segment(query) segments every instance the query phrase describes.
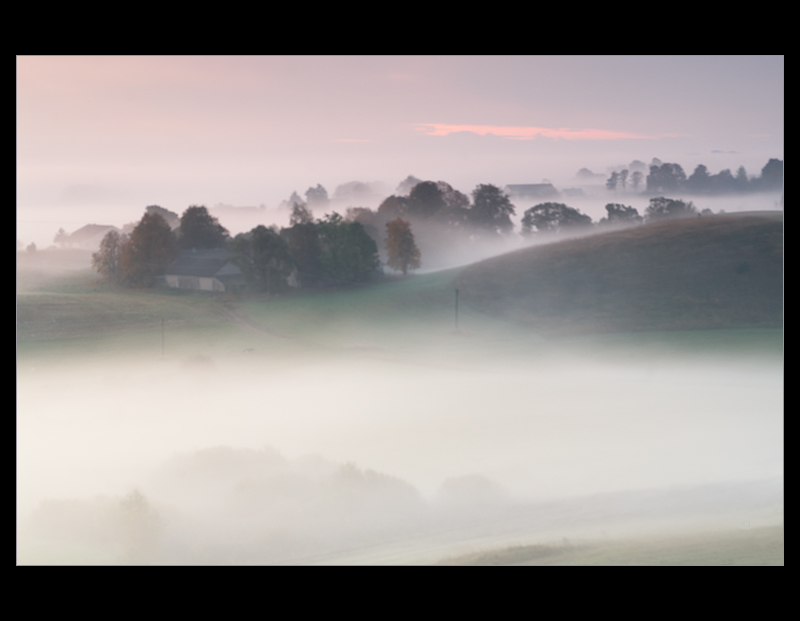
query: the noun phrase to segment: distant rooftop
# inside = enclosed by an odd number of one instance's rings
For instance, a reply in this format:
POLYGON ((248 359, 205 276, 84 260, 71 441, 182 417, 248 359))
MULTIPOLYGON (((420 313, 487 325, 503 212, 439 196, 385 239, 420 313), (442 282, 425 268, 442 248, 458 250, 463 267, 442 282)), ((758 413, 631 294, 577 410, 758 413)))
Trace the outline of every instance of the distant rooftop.
POLYGON ((98 236, 105 236, 109 231, 113 230, 120 231, 117 227, 110 225, 106 225, 88 224, 73 232, 69 237, 70 243, 78 243, 94 239, 98 236))
POLYGON ((513 198, 549 198, 558 196, 558 191, 551 183, 541 183, 539 184, 513 184, 505 186, 507 191, 513 198))

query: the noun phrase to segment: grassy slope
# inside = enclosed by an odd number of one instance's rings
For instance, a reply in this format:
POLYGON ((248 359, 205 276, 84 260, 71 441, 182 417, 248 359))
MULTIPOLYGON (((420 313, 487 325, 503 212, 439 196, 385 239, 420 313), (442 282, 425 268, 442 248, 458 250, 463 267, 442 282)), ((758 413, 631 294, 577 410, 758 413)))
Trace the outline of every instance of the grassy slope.
POLYGON ((516 320, 547 333, 580 333, 769 327, 782 327, 783 247, 782 214, 746 215, 726 215, 670 221, 521 250, 473 265, 462 272, 456 280, 465 301, 489 314, 516 320))
POLYGON ((18 356, 55 350, 160 351, 163 318, 169 348, 187 355, 201 351, 214 355, 251 349, 276 357, 309 353, 411 356, 420 351, 445 350, 457 358, 491 360, 492 356, 527 355, 566 343, 543 340, 541 335, 620 332, 571 340, 607 354, 643 346, 652 349, 764 349, 773 353, 781 349, 781 331, 761 328, 780 328, 782 313, 782 218, 729 216, 675 221, 521 250, 468 267, 348 289, 307 292, 271 299, 264 297, 241 299, 159 290, 128 290, 105 287, 90 270, 63 272, 48 279, 35 270, 18 266, 17 326, 18 356), (460 288, 459 333, 454 330, 454 285, 460 288), (663 333, 667 330, 695 329, 691 331, 663 333))
POLYGON ((55 360, 65 355, 117 352, 134 353, 145 350, 160 353, 162 320, 167 334, 214 332, 224 328, 227 322, 224 313, 224 301, 205 295, 177 295, 170 291, 121 289, 102 283, 89 269, 74 269, 66 271, 37 270, 36 266, 18 265, 17 308, 17 359, 32 355, 39 357, 45 354, 55 360))

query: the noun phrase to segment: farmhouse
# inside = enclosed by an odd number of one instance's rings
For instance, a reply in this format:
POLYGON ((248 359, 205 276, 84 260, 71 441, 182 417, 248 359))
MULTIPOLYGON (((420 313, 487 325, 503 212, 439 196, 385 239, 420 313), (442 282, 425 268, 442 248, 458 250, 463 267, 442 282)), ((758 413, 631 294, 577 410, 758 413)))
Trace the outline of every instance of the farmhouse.
POLYGON ((559 193, 553 185, 549 183, 541 183, 539 184, 514 184, 506 186, 506 192, 510 195, 512 199, 525 200, 531 200, 553 198, 557 197, 559 193))
POLYGON ((120 232, 119 228, 109 225, 88 224, 75 231, 60 243, 64 246, 71 248, 77 248, 86 250, 97 251, 102 240, 108 232, 113 231, 120 232))
POLYGON ((165 272, 164 279, 166 286, 173 288, 219 292, 228 292, 240 286, 242 281, 241 270, 229 260, 229 251, 217 247, 216 249, 195 249, 183 251, 179 257, 165 272))

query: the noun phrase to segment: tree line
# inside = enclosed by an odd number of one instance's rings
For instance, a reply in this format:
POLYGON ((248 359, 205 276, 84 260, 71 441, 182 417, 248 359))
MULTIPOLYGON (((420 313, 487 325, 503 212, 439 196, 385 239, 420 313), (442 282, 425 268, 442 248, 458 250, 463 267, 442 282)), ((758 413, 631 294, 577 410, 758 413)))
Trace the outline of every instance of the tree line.
MULTIPOLYGON (((296 286, 309 287, 367 282, 381 273, 377 244, 359 221, 344 218, 335 212, 315 220, 305 203, 299 202, 293 206, 289 227, 281 229, 260 225, 248 232, 233 237, 204 206, 190 206, 181 217, 158 206, 148 206, 145 214, 128 235, 114 230, 106 234, 93 258, 93 267, 106 279, 116 284, 132 287, 151 287, 183 250, 222 248, 229 250, 230 260, 240 268, 244 281, 254 290, 272 293, 289 287, 289 278, 294 278, 296 286)), ((408 269, 419 267, 419 253, 407 222, 397 219, 389 229, 390 266, 407 273, 408 269)))
POLYGON ((335 211, 316 220, 309 206, 320 207, 329 204, 327 193, 321 185, 306 191, 306 203, 295 192, 290 199, 291 214, 289 227, 260 226, 234 237, 202 206, 191 206, 181 216, 155 205, 148 207, 144 216, 129 234, 112 231, 105 236, 98 252, 93 255, 93 266, 107 279, 118 284, 135 287, 151 287, 182 250, 225 247, 230 251, 232 261, 239 267, 246 282, 255 290, 272 292, 284 289, 292 278, 295 285, 305 288, 366 282, 382 274, 379 247, 385 249, 385 264, 405 275, 423 264, 412 227, 435 229, 439 227, 460 233, 466 231, 494 236, 509 234, 513 229, 511 218, 515 211, 508 196, 494 185, 480 185, 472 192, 472 200, 445 182, 422 181, 409 177, 400 187, 408 187, 408 194, 386 198, 377 210, 361 207, 348 208, 344 217, 335 211))
MULTIPOLYGON (((107 279, 118 284, 135 287, 151 287, 183 249, 226 248, 251 290, 273 293, 294 285, 302 288, 363 283, 382 275, 382 263, 404 275, 422 265, 421 246, 428 252, 465 239, 499 239, 513 234, 516 209, 508 194, 492 184, 478 184, 469 197, 443 181, 422 181, 410 176, 399 185, 397 193, 384 199, 376 210, 364 207, 349 207, 343 217, 335 211, 315 219, 312 209, 329 206, 327 191, 320 185, 308 188, 304 202, 295 191, 287 204, 292 209, 288 228, 260 226, 234 237, 202 206, 191 206, 180 216, 157 205, 148 206, 143 219, 128 233, 108 232, 93 260, 94 267, 107 279)), ((543 202, 526 209, 521 218, 522 236, 593 227, 592 218, 563 203, 543 202)), ((643 215, 631 206, 611 202, 605 206, 607 215, 596 224, 635 224, 662 219, 699 215, 693 203, 660 196, 652 198, 643 215)), ((647 178, 648 190, 677 190, 698 187, 697 180, 703 174, 700 165, 693 176, 685 180, 679 165, 654 162, 647 178)), ((770 160, 759 179, 760 188, 772 187, 782 179, 782 161, 770 160)), ((626 184, 628 176, 617 173, 616 182, 626 184)))
MULTIPOLYGON (((674 163, 664 163, 654 157, 645 181, 647 194, 683 192, 702 195, 740 193, 781 190, 783 186, 783 160, 772 159, 762 168, 760 176, 750 177, 744 167, 740 166, 734 176, 728 168, 712 176, 705 165, 699 164, 688 178, 681 165, 674 163)), ((643 183, 643 172, 635 171, 629 176, 629 170, 613 171, 606 182, 606 188, 611 191, 626 190, 629 183, 635 193, 643 183)))

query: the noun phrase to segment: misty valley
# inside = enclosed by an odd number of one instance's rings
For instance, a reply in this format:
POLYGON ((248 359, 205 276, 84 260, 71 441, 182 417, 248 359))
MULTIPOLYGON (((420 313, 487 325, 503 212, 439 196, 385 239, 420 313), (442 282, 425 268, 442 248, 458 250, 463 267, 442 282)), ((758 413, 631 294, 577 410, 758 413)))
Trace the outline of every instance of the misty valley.
POLYGON ((785 64, 783 55, 386 55, 16 56, 16 561, 18 566, 506 565, 782 565, 784 561, 784 164, 785 64))
POLYGON ((783 476, 782 213, 675 220, 530 246, 462 267, 356 285, 267 293, 212 293, 165 288, 125 288, 100 281, 83 254, 50 266, 24 252, 18 260, 17 421, 17 563, 252 564, 626 564, 773 564, 782 562, 783 476), (662 252, 673 255, 671 272, 662 252))

